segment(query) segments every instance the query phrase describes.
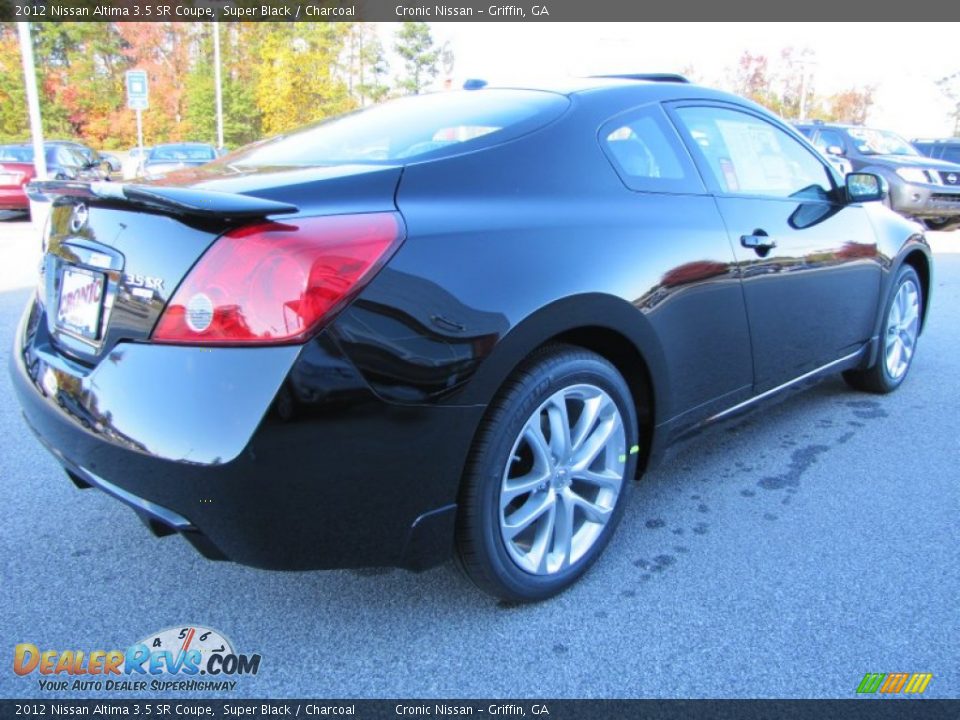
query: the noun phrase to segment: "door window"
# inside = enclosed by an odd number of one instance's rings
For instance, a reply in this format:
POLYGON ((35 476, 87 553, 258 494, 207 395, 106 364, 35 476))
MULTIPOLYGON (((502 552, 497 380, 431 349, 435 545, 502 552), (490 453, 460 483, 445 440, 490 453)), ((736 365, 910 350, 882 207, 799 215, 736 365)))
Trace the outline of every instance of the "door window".
POLYGON ((960 145, 952 145, 945 147, 941 158, 950 162, 960 163, 960 145))
POLYGON ((842 136, 835 130, 824 129, 820 131, 818 138, 814 144, 820 150, 825 153, 829 147, 837 147, 843 149, 844 145, 842 136))
POLYGON ((719 107, 682 107, 677 110, 677 114, 692 143, 700 152, 719 189, 724 193, 782 198, 827 199, 834 188, 828 170, 818 157, 794 138, 776 126, 748 113, 719 107))

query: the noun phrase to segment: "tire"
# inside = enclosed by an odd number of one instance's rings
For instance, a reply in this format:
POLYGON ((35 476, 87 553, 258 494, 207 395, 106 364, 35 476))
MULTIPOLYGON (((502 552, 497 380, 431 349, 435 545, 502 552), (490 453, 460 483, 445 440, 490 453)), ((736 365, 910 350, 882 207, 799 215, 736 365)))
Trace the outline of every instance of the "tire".
POLYGON ((924 224, 929 230, 938 231, 951 231, 960 228, 960 219, 956 218, 942 218, 938 219, 928 219, 924 220, 924 224))
POLYGON ((542 601, 566 589, 588 570, 605 548, 619 521, 637 464, 637 414, 628 385, 611 363, 590 351, 556 344, 537 351, 508 379, 490 406, 475 440, 459 497, 455 554, 466 575, 483 591, 509 602, 542 601))
POLYGON ((897 389, 906 378, 915 355, 923 311, 922 287, 915 269, 905 264, 898 271, 884 307, 884 321, 882 326, 881 345, 875 364, 864 370, 850 370, 843 373, 843 377, 850 386, 858 390, 880 394, 887 394, 897 389))

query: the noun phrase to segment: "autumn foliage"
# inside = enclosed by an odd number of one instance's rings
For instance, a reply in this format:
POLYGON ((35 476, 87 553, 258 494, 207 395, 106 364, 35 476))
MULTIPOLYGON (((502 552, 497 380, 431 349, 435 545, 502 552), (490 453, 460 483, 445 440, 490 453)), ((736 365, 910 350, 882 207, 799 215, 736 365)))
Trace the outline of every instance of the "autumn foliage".
MULTIPOLYGON (((78 138, 102 149, 131 147, 136 144, 136 114, 126 107, 124 72, 133 68, 148 71, 150 109, 143 114, 145 144, 185 140, 216 142, 213 31, 220 32, 225 144, 233 147, 381 100, 392 94, 387 82, 388 65, 383 47, 373 27, 359 23, 116 23, 46 22, 31 25, 45 136, 52 138, 78 138)), ((0 23, 0 142, 27 139, 29 131, 17 34, 13 23, 0 23)), ((419 27, 418 40, 428 51, 418 72, 436 74, 429 31, 423 23, 404 23, 419 27)), ((403 88, 406 77, 397 77, 395 87, 403 88)))

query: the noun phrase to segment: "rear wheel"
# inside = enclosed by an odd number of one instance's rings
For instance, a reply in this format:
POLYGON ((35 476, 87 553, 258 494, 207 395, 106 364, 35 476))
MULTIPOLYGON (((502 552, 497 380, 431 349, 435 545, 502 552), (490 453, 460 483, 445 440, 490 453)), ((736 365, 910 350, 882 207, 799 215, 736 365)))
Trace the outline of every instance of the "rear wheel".
POLYGON ((916 349, 922 314, 923 300, 920 282, 915 270, 906 264, 899 269, 885 307, 885 320, 882 328, 881 345, 877 360, 873 366, 865 370, 849 370, 842 375, 849 384, 856 389, 877 393, 890 393, 902 383, 910 368, 916 349))
POLYGON ((461 492, 457 532, 457 553, 463 571, 483 590, 499 598, 521 602, 543 600, 567 588, 589 568, 606 546, 622 514, 626 492, 636 469, 637 419, 629 387, 615 368, 603 358, 586 350, 554 345, 536 354, 509 379, 491 407, 478 436, 461 492))

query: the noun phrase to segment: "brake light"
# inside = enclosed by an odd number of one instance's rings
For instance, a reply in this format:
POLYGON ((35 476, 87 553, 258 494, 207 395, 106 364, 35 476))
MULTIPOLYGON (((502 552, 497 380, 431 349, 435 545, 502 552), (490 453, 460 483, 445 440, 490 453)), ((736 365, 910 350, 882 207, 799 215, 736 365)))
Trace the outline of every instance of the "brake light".
POLYGON ((266 222, 239 228, 223 235, 208 249, 178 288, 152 333, 153 341, 186 344, 267 344, 299 342, 364 286, 402 241, 401 225, 395 213, 365 214, 300 218, 284 222, 266 222))

